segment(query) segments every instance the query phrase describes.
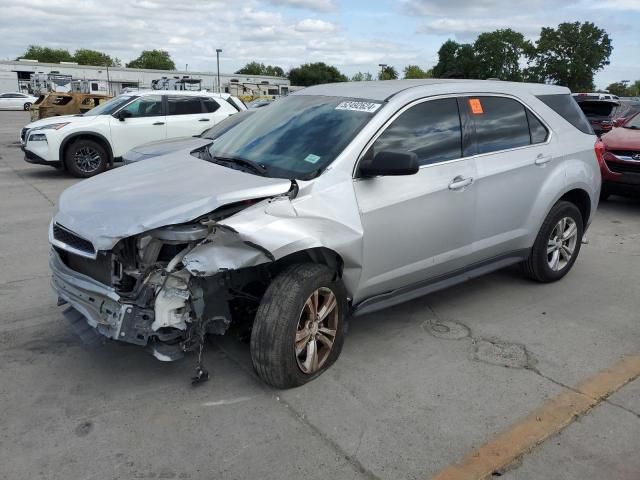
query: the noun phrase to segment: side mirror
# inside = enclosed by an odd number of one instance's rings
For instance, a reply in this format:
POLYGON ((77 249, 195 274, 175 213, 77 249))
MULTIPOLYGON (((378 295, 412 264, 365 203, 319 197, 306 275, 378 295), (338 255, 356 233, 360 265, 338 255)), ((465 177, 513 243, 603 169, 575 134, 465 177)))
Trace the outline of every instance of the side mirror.
POLYGON ((120 110, 116 115, 116 119, 117 117, 120 121, 124 121, 126 118, 130 118, 133 116, 131 112, 126 110, 120 110))
POLYGON ((417 173, 419 168, 417 156, 414 152, 400 151, 381 151, 377 153, 372 158, 363 160, 360 165, 359 171, 361 175, 365 177, 382 176, 389 176, 412 175, 417 173))

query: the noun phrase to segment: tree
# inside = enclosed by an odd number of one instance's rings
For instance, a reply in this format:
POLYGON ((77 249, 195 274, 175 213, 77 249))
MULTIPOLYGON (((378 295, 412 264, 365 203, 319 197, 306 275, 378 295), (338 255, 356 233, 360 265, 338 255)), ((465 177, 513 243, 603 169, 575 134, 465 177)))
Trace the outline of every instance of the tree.
POLYGON ((116 58, 113 58, 107 54, 99 51, 87 49, 77 49, 73 56, 74 61, 81 65, 110 66, 108 67, 120 66, 120 60, 116 58))
POLYGON ((561 23, 556 29, 546 27, 542 28, 540 37, 530 55, 528 73, 529 79, 555 83, 568 87, 573 91, 589 91, 594 89, 593 80, 595 73, 610 63, 609 60, 612 50, 611 40, 606 32, 590 22, 561 23))
POLYGON ((437 78, 479 78, 478 73, 479 69, 477 59, 473 45, 469 44, 460 44, 452 40, 447 40, 441 47, 438 52, 439 61, 433 68, 433 76, 437 78))
POLYGON ((352 76, 351 81, 369 81, 373 80, 373 75, 369 72, 358 72, 352 76))
POLYGON ((632 96, 640 96, 640 80, 636 80, 629 88, 629 95, 632 96))
POLYGON ((423 71, 419 66, 415 65, 409 65, 404 68, 404 79, 416 79, 431 78, 432 74, 432 70, 423 71))
POLYGON ((384 66, 378 74, 378 79, 381 80, 393 80, 398 79, 398 73, 396 69, 392 66, 384 66))
POLYGON ((62 49, 53 49, 53 48, 31 45, 24 54, 19 57, 20 58, 35 60, 46 63, 58 63, 63 61, 70 62, 74 61, 73 57, 68 50, 62 49))
POLYGON ((530 53, 533 47, 522 34, 510 29, 500 29, 495 31, 480 34, 473 45, 474 52, 477 69, 477 78, 485 79, 490 78, 513 81, 522 81, 523 75, 520 65, 521 61, 530 53))
POLYGON ((616 82, 607 86, 606 89, 611 94, 619 96, 632 96, 630 92, 631 88, 620 82, 616 82))
POLYGON ((316 63, 307 63, 291 69, 289 72, 288 77, 292 85, 297 86, 308 86, 326 83, 339 82, 343 82, 348 81, 348 78, 339 71, 336 67, 328 65, 322 62, 318 62, 316 63))
POLYGON ((174 70, 176 69, 175 65, 168 52, 164 50, 146 50, 141 53, 139 57, 126 64, 126 67, 131 68, 138 68, 162 70, 174 70))
POLYGON ((255 75, 263 75, 281 77, 285 77, 284 71, 281 67, 268 65, 266 67, 263 63, 259 63, 255 61, 248 63, 242 68, 235 72, 236 74, 255 75))

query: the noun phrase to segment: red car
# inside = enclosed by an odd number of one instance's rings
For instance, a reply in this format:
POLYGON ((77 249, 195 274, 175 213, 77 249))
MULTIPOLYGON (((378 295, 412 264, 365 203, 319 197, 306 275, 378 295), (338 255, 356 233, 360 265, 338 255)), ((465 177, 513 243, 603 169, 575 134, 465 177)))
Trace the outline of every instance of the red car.
POLYGON ((599 149, 601 154, 600 162, 602 181, 601 199, 605 199, 611 194, 634 195, 640 194, 640 112, 623 122, 621 127, 615 128, 601 137, 601 144, 599 149))

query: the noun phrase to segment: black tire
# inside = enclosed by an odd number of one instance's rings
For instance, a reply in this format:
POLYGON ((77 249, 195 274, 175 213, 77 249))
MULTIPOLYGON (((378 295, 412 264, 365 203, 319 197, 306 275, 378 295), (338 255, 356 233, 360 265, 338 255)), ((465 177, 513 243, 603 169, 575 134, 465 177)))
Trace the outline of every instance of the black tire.
POLYGON ((601 190, 599 198, 599 201, 602 202, 608 200, 611 194, 608 192, 601 190))
POLYGON ((31 105, 31 103, 27 102, 26 102, 23 107, 24 111, 28 111, 30 109, 31 105))
MULTIPOLYGON (((333 364, 340 354, 343 345, 347 307, 346 291, 340 278, 330 269, 324 265, 309 263, 292 265, 279 274, 268 287, 257 311, 251 335, 251 355, 254 368, 257 373, 267 384, 281 389, 297 387, 306 383, 320 375, 333 364), (320 289, 324 291, 330 290, 335 296, 337 312, 337 325, 335 338, 323 364, 314 373, 305 373, 299 363, 301 354, 297 356, 295 346, 297 329, 307 301, 313 293, 320 289)), ((319 349, 324 346, 318 341, 319 349)))
POLYGON ((542 283, 547 283, 557 281, 566 275, 571 269, 579 254, 582 242, 582 236, 584 231, 582 215, 577 206, 572 203, 565 201, 560 201, 556 203, 547 216, 541 227, 529 256, 522 264, 523 271, 529 278, 542 283), (565 218, 570 218, 574 222, 577 229, 577 235, 575 244, 572 255, 563 267, 558 270, 551 269, 547 252, 552 234, 560 221, 565 218))
POLYGON ((105 170, 108 162, 108 155, 104 147, 99 143, 93 140, 87 139, 80 139, 75 141, 65 149, 65 165, 67 169, 72 175, 83 178, 95 176, 105 170))

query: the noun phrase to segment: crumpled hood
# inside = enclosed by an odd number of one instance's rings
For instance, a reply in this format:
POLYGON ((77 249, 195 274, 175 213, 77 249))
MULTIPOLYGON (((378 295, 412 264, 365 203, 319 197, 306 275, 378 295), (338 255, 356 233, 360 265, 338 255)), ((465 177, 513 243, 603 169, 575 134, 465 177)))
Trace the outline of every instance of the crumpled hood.
POLYGON ((200 148, 208 144, 212 143, 213 140, 199 137, 180 137, 175 139, 157 141, 144 144, 133 148, 132 151, 144 155, 161 155, 184 149, 188 149, 189 151, 200 148))
POLYGON ((97 250, 110 250, 120 239, 166 225, 183 223, 210 212, 223 205, 248 199, 269 197, 285 193, 290 189, 292 181, 285 179, 262 177, 214 164, 182 152, 158 157, 107 172, 81 182, 63 191, 59 201, 59 209, 54 221, 90 241, 97 250))
POLYGON ((70 115, 64 115, 62 116, 58 116, 48 117, 28 124, 24 127, 29 129, 46 125, 68 122, 75 125, 83 125, 91 123, 100 116, 92 116, 70 115))

